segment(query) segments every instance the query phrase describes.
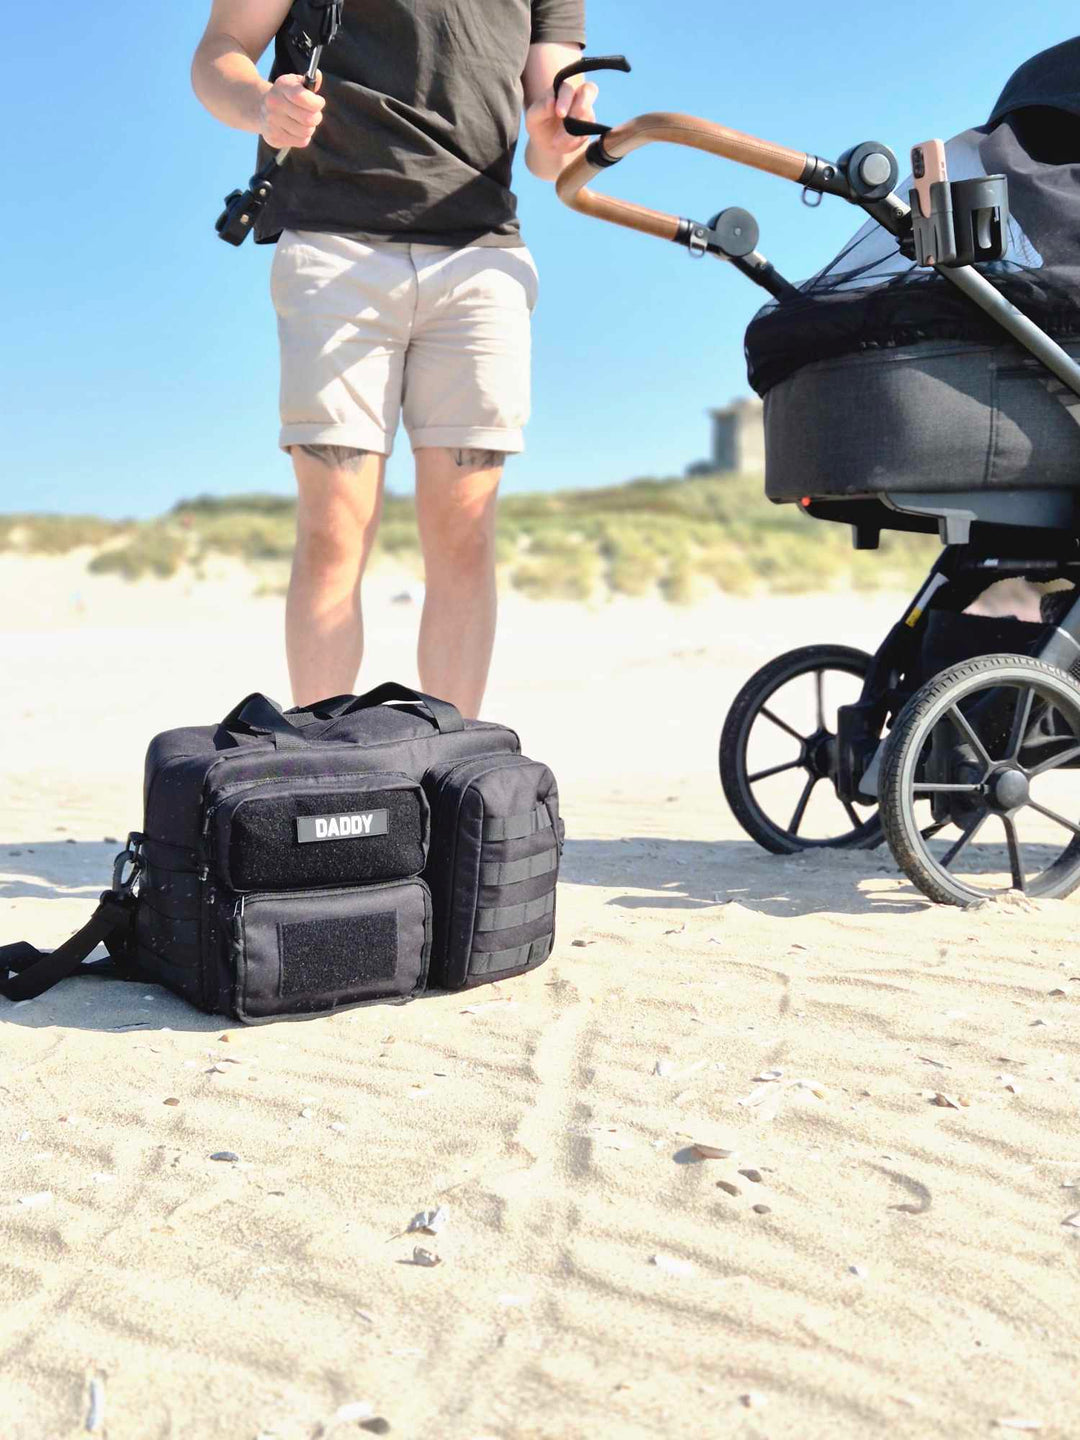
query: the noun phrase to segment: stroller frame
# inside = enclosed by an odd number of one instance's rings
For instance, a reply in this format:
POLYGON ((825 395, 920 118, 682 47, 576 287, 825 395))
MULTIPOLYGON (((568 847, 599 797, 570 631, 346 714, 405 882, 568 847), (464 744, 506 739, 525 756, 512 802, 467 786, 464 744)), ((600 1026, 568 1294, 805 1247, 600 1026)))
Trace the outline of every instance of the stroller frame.
MULTIPOLYGON (((1080 884, 1080 825, 1034 802, 1030 780, 1047 769, 1080 767, 1080 490, 1023 490, 905 491, 800 500, 810 517, 850 524, 856 549, 876 549, 882 529, 939 534, 944 549, 918 592, 872 657, 843 647, 806 647, 772 662, 750 680, 731 707, 721 740, 720 767, 727 799, 744 828, 766 849, 785 854, 819 846, 869 849, 885 837, 907 876, 932 900, 967 906, 988 898, 988 890, 956 877, 950 868, 989 816, 1004 825, 1013 888, 1044 896, 1062 896, 1080 884), (919 669, 928 625, 935 612, 959 616, 994 581, 1018 578, 1074 581, 1077 596, 1023 652, 982 655, 928 678, 919 669), (797 764, 751 776, 746 758, 750 727, 767 709, 770 696, 796 674, 815 674, 818 686, 818 729, 803 737, 797 764), (1070 836, 1061 856, 1030 880, 1015 822, 1025 805, 1052 817, 1070 836), (753 795, 752 784, 779 769, 802 768, 809 777, 798 807, 786 828, 765 816, 753 795), (810 794, 821 780, 831 784, 853 828, 824 840, 803 839, 798 833, 810 794), (863 680, 858 702, 840 708, 835 733, 824 724, 820 676, 828 669, 845 670, 863 680), (942 863, 928 843, 948 823, 962 832, 942 863), (931 800, 932 824, 926 827, 913 813, 916 799, 931 800), (880 814, 863 818, 853 807, 877 802, 880 814)), ((727 260, 780 302, 795 291, 758 250, 758 226, 746 210, 727 209, 704 224, 599 194, 589 184, 632 151, 654 142, 690 146, 796 182, 807 192, 836 195, 864 211, 894 236, 903 254, 915 256, 912 211, 894 191, 899 169, 892 151, 874 141, 855 146, 836 162, 788 149, 693 116, 651 112, 612 129, 568 121, 571 133, 597 136, 557 181, 560 199, 582 213, 727 260)), ((1078 419, 1080 364, 970 265, 933 266, 1054 377, 1054 391, 1078 419)), ((556 88, 576 70, 629 69, 622 57, 587 58, 558 77, 556 88)))

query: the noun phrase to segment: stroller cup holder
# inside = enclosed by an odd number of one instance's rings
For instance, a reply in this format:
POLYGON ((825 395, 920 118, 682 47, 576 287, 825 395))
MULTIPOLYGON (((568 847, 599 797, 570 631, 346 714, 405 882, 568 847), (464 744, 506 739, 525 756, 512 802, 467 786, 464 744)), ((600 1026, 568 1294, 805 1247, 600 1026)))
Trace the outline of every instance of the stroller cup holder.
POLYGON ((918 190, 910 191, 912 238, 915 259, 920 266, 958 267, 1003 259, 1008 250, 1009 204, 1007 178, 1003 175, 993 175, 968 180, 936 182, 930 186, 930 214, 923 215, 918 190))

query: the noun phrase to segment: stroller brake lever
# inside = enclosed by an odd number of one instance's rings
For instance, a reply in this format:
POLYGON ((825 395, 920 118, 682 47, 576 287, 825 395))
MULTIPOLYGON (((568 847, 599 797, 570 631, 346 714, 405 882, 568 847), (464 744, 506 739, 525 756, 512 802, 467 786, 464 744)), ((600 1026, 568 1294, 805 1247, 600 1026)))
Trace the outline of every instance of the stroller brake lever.
MULTIPOLYGON (((609 55, 594 57, 584 57, 559 71, 553 82, 553 92, 556 100, 565 81, 577 75, 603 70, 631 73, 631 66, 624 55, 609 55)), ((593 136, 603 138, 612 127, 597 123, 583 121, 573 117, 565 117, 563 123, 565 129, 570 135, 581 138, 593 136)))

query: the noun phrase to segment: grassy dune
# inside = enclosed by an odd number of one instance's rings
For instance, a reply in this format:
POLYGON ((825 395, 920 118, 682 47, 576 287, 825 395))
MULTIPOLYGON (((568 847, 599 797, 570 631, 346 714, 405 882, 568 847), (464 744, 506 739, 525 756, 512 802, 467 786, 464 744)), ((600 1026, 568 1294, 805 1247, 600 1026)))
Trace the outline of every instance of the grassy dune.
MULTIPOLYGON (((608 488, 506 496, 500 507, 499 561, 503 582, 537 599, 586 599, 601 593, 641 595, 658 591, 674 603, 685 603, 712 590, 743 594, 760 589, 788 593, 854 588, 866 590, 913 586, 926 570, 938 544, 924 537, 886 536, 879 552, 854 553, 846 527, 810 521, 794 507, 768 504, 758 477, 720 475, 670 480, 641 479, 608 488)), ((0 551, 53 555, 89 548, 88 571, 97 574, 116 574, 133 582, 147 576, 168 577, 187 567, 196 575, 213 556, 233 556, 252 566, 267 590, 279 589, 293 546, 296 507, 290 497, 253 494, 182 501, 164 516, 150 521, 108 521, 88 516, 0 515, 0 551)), ((388 496, 377 551, 421 572, 412 497, 388 496)))

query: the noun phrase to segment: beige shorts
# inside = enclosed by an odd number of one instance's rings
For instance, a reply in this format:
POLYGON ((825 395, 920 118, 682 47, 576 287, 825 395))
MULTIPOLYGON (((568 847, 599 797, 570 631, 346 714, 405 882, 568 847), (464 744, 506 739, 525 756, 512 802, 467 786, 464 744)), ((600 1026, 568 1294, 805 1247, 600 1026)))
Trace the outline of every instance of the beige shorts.
POLYGON ((530 403, 530 324, 539 282, 528 249, 470 246, 458 249, 403 243, 370 244, 336 235, 287 230, 279 240, 271 271, 271 291, 277 313, 281 350, 281 446, 330 443, 389 455, 401 415, 414 450, 423 447, 521 452, 530 403))

